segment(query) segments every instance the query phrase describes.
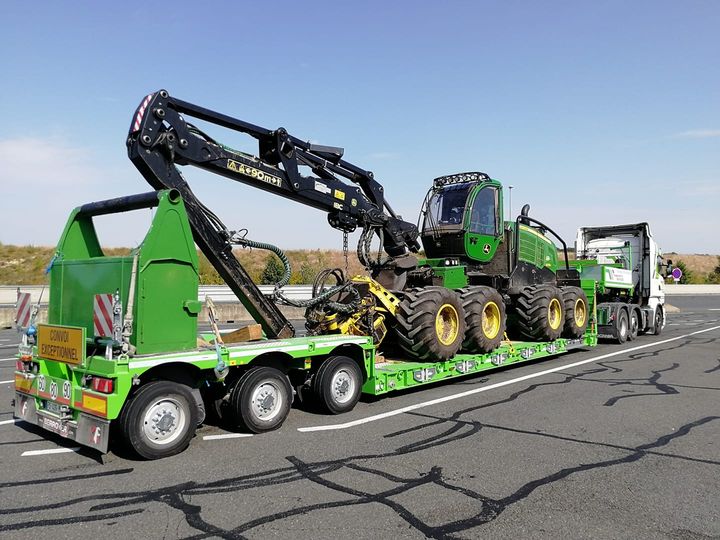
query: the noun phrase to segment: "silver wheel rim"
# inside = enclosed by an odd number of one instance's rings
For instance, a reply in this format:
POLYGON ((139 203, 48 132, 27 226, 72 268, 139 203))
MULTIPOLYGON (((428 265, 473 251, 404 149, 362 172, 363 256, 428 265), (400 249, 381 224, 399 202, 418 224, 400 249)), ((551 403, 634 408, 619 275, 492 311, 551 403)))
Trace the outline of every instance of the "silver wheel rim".
POLYGON ((270 381, 265 381, 254 389, 251 399, 251 409, 256 417, 264 421, 268 421, 273 419, 279 414, 283 404, 283 398, 282 393, 278 385, 270 381))
POLYGON ((351 400, 355 391, 355 381, 351 374, 346 369, 340 369, 333 376, 330 384, 331 394, 335 402, 340 403, 345 403, 351 400))
POLYGON ((143 432, 149 441, 157 445, 167 445, 172 443, 181 436, 184 431, 188 418, 181 404, 177 399, 167 397, 156 401, 146 409, 143 421, 143 432))
POLYGON ((626 336, 628 332, 628 324, 626 319, 622 319, 619 330, 620 336, 626 336))

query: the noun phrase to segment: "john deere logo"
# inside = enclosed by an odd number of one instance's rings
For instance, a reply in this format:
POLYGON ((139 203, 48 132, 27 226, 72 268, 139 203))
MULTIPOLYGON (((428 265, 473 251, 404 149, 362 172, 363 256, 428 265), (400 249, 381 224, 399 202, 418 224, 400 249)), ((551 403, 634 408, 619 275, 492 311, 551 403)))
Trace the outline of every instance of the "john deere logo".
POLYGON ((485 244, 483 247, 483 251, 485 254, 489 254, 491 250, 491 248, 490 244, 485 244))

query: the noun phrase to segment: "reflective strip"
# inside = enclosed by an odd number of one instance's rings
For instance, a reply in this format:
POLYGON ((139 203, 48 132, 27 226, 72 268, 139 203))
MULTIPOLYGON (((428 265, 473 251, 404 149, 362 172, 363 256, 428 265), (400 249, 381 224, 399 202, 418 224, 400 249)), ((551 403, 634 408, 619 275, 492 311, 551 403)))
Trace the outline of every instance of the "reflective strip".
POLYGON ((113 337, 113 293, 99 294, 94 296, 93 310, 94 330, 94 335, 98 337, 113 337))
POLYGON ((142 120, 146 109, 150 102, 152 98, 153 94, 149 94, 144 100, 141 105, 137 112, 133 128, 133 133, 140 130, 142 120))
POLYGON ((31 297, 31 293, 18 293, 17 302, 16 321, 18 326, 25 327, 29 326, 32 310, 31 297))

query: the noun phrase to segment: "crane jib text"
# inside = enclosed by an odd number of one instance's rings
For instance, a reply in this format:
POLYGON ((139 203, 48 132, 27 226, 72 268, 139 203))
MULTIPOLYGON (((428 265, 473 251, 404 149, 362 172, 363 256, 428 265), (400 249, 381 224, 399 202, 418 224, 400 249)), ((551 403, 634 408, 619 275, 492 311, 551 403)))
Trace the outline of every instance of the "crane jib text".
POLYGON ((228 158, 227 163, 227 168, 232 171, 245 175, 258 180, 278 187, 282 187, 282 179, 263 171, 228 158))

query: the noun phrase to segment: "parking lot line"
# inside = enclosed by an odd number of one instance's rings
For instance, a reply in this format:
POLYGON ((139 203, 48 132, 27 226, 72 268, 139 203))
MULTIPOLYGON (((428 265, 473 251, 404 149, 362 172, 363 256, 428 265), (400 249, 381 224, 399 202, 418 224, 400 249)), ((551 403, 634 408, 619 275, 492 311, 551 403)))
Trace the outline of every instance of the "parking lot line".
POLYGON ((203 436, 203 440, 213 440, 226 439, 235 438, 252 437, 252 434, 238 433, 227 433, 229 434, 211 435, 203 436))
POLYGON ((21 454, 21 457, 26 457, 42 455, 64 453, 77 452, 81 449, 78 446, 73 448, 60 448, 41 450, 26 451, 21 454))

